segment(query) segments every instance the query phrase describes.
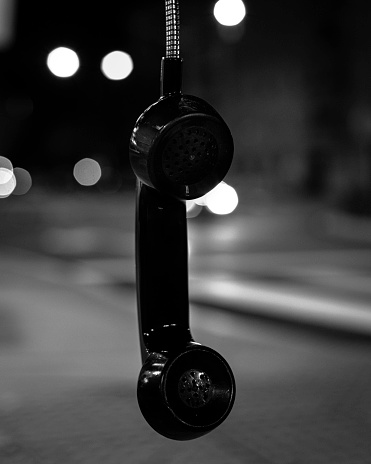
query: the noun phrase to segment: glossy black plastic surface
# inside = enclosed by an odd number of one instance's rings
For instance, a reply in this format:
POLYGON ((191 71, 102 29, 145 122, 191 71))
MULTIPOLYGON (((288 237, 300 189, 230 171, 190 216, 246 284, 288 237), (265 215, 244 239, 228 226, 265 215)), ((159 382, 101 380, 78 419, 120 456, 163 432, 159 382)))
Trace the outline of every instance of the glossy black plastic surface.
POLYGON ((222 356, 210 348, 195 342, 192 337, 189 326, 188 279, 188 259, 186 209, 185 202, 159 192, 138 181, 137 194, 136 248, 137 272, 138 314, 143 365, 139 375, 137 392, 139 405, 143 415, 149 424, 159 433, 168 438, 179 440, 187 440, 197 438, 211 431, 227 417, 233 405, 235 394, 235 383, 231 369, 222 356))
POLYGON ((232 372, 224 358, 215 351, 194 341, 189 326, 188 269, 188 251, 186 209, 186 200, 200 197, 212 189, 224 178, 231 164, 233 153, 233 140, 228 128, 218 113, 201 98, 181 94, 181 76, 182 60, 163 58, 161 70, 161 98, 144 112, 137 121, 130 140, 130 161, 137 178, 136 253, 138 316, 141 351, 143 366, 140 372, 137 389, 138 403, 144 417, 154 430, 166 437, 177 440, 187 440, 197 438, 209 432, 225 420, 232 408, 235 396, 235 384, 232 372))
POLYGON ((136 123, 130 139, 129 151, 131 165, 138 178, 147 185, 152 187, 161 192, 172 195, 181 199, 193 199, 204 195, 218 184, 224 178, 230 167, 233 155, 233 140, 228 127, 216 110, 205 101, 197 97, 174 92, 161 97, 158 101, 145 110, 136 123))
POLYGON ((201 437, 215 428, 224 421, 233 406, 235 391, 235 386, 232 373, 226 361, 215 351, 210 348, 191 342, 180 351, 170 352, 166 355, 158 353, 151 353, 144 364, 139 375, 137 392, 139 406, 144 417, 154 430, 168 438, 176 440, 188 440, 201 437), (197 372, 202 377, 208 377, 206 387, 201 387, 197 381, 197 372), (188 389, 183 387, 188 378, 192 379, 188 389), (185 394, 189 396, 184 399, 185 394), (202 399, 206 395, 206 399, 202 399))
POLYGON ((137 191, 136 246, 137 291, 142 357, 143 361, 152 351, 164 353, 175 348, 179 344, 183 346, 192 340, 189 328, 188 273, 188 259, 186 209, 185 202, 159 192, 138 182, 137 191))

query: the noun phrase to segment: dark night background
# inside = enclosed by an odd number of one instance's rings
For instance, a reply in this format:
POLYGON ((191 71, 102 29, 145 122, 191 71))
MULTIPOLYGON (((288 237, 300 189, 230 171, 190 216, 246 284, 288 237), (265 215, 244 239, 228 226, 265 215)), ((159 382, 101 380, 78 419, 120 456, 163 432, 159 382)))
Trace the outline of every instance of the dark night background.
MULTIPOLYGON (((235 138, 236 152, 231 175, 238 174, 237 183, 282 192, 315 196, 358 213, 370 213, 370 163, 371 98, 370 31, 371 7, 368 1, 250 1, 246 3, 248 15, 240 26, 229 28, 218 25, 212 14, 213 1, 189 1, 181 3, 181 52, 184 59, 184 92, 196 94, 212 103, 226 119, 235 138)), ((31 2, 20 0, 16 4, 13 40, 1 51, 1 118, 0 151, 17 165, 25 167, 45 185, 66 189, 75 188, 71 173, 74 163, 84 156, 90 156, 110 167, 131 185, 134 178, 129 168, 127 150, 129 136, 135 121, 144 109, 158 98, 160 61, 165 45, 163 1, 123 2, 111 0, 103 2, 43 1, 31 2), (80 68, 74 76, 64 79, 53 76, 46 67, 46 55, 57 46, 72 47, 80 56, 80 68), (116 49, 131 53, 135 69, 126 80, 109 82, 100 71, 100 61, 105 54, 116 49)))
MULTIPOLYGON (((129 165, 128 147, 131 130, 142 111, 158 99, 160 92, 160 61, 165 52, 165 1, 0 0, 0 464, 141 464, 370 464, 371 448, 371 2, 367 0, 245 0, 247 15, 240 25, 229 28, 218 24, 213 15, 214 0, 180 0, 181 52, 184 59, 183 91, 209 101, 225 119, 235 139, 235 156, 225 182, 237 190, 239 203, 230 215, 213 214, 210 204, 195 206, 187 221, 189 303, 190 327, 195 340, 218 351, 232 367, 237 387, 235 407, 222 425, 201 439, 182 442, 168 440, 154 432, 143 419, 136 398, 141 362, 137 310, 136 247, 135 238, 136 224, 135 177, 129 165), (47 69, 47 54, 60 45, 75 50, 80 59, 80 69, 70 78, 58 78, 47 69), (100 70, 101 59, 115 49, 131 54, 134 70, 125 80, 108 80, 100 70), (98 161, 103 175, 93 186, 80 185, 74 175, 75 164, 86 157, 98 161), (22 169, 32 175, 32 188, 22 195, 22 169), (9 174, 5 157, 14 164, 13 178, 9 174), (9 186, 17 187, 10 196, 2 193, 9 186)), ((149 246, 159 245, 166 259, 155 259, 163 281, 155 302, 168 298, 167 285, 185 276, 169 264, 169 249, 158 231, 149 246)), ((174 228, 161 229, 166 240, 174 228)), ((184 295, 173 315, 187 303, 184 295)))

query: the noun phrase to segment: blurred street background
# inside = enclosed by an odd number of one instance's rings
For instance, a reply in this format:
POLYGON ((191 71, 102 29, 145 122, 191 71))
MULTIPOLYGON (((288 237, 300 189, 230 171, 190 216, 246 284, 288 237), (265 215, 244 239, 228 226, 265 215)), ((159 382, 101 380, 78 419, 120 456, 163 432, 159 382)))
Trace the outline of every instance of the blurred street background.
MULTIPOLYGON (((217 350, 228 360, 236 376, 237 398, 231 414, 217 430, 192 442, 173 442, 154 433, 142 417, 136 401, 136 382, 141 365, 136 311, 134 239, 135 213, 135 177, 128 163, 128 144, 131 131, 139 114, 159 97, 159 71, 165 43, 164 1, 156 0, 131 3, 108 0, 102 4, 93 2, 0 0, 0 331, 0 464, 152 463, 369 464, 371 453, 371 59, 371 4, 366 1, 245 1, 246 14, 234 22, 214 14, 215 1, 181 1, 181 52, 184 59, 184 92, 205 98, 223 115, 235 139, 235 156, 232 167, 219 191, 188 206, 189 266, 192 334, 196 340, 217 350)), ((229 13, 238 7, 242 3, 229 0, 229 13)))

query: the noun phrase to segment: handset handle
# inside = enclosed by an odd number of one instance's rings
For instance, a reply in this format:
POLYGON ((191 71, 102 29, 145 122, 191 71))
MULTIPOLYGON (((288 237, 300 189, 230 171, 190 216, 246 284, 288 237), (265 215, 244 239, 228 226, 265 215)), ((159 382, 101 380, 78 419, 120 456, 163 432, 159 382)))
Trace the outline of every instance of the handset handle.
POLYGON ((136 249, 137 295, 141 350, 143 363, 150 352, 166 353, 192 341, 189 325, 188 268, 188 253, 186 207, 185 202, 160 192, 137 181, 136 249))

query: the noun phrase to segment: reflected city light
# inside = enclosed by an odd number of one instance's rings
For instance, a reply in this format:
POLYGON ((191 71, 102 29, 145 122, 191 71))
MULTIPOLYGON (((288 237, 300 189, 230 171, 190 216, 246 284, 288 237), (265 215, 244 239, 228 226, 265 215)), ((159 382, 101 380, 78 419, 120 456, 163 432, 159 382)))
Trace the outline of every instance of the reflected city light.
POLYGON ((219 0, 214 7, 214 15, 216 19, 221 25, 228 26, 235 26, 239 24, 244 18, 246 14, 246 9, 244 4, 242 0, 219 0))
POLYGON ((16 179, 14 174, 12 170, 6 168, 0 167, 0 198, 6 198, 10 195, 11 195, 14 190, 16 186, 16 179))
POLYGON ((102 173, 101 168, 98 162, 90 158, 84 158, 77 162, 74 167, 73 173, 74 177, 78 183, 84 186, 90 186, 94 185, 98 182, 101 177, 102 173))
POLYGON ((101 71, 108 79, 113 80, 120 80, 124 79, 129 76, 133 69, 133 61, 130 55, 122 51, 113 51, 104 57, 101 63, 101 71))
POLYGON ((16 185, 13 192, 11 192, 15 195, 23 195, 27 193, 30 189, 32 185, 32 179, 30 173, 26 170, 22 168, 16 167, 18 168, 14 168, 13 172, 16 179, 16 185))
POLYGON ((238 204, 238 197, 237 193, 235 189, 224 182, 221 182, 211 191, 205 196, 205 200, 207 208, 213 213, 219 215, 224 215, 229 214, 235 210, 238 204))
POLYGON ((47 65, 49 69, 55 76, 64 78, 69 77, 75 74, 79 67, 79 60, 78 56, 74 50, 64 47, 59 47, 50 52, 47 58, 47 65))

